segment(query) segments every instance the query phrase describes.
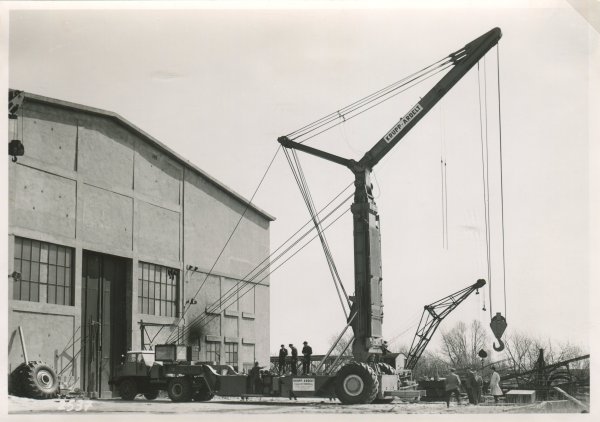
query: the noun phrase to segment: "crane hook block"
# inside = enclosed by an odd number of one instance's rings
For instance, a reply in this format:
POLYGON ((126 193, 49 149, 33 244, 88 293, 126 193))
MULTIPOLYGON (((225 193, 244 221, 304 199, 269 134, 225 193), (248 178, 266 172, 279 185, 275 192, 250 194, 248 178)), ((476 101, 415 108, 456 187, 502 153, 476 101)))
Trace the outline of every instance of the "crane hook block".
POLYGON ((493 347, 495 351, 502 351, 504 348, 504 344, 501 339, 502 336, 507 327, 507 323, 505 318, 499 312, 491 319, 490 327, 495 336, 499 343, 498 348, 494 343, 493 347))

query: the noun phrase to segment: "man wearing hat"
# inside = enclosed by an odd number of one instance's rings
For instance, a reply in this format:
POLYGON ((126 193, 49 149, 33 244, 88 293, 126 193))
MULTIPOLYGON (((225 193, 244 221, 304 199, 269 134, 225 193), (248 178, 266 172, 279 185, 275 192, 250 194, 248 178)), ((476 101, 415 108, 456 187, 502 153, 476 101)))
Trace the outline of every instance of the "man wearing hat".
POLYGON ((310 370, 310 365, 312 352, 312 348, 309 346, 307 341, 304 341, 303 344, 302 355, 303 353, 303 374, 308 374, 310 370))
POLYGON ((293 344, 289 344, 289 345, 291 352, 291 371, 292 375, 297 375, 298 352, 297 348, 293 345, 293 344))
POLYGON ((284 345, 282 343, 279 353, 279 361, 278 359, 279 367, 279 374, 285 374, 285 360, 288 354, 288 352, 284 345))

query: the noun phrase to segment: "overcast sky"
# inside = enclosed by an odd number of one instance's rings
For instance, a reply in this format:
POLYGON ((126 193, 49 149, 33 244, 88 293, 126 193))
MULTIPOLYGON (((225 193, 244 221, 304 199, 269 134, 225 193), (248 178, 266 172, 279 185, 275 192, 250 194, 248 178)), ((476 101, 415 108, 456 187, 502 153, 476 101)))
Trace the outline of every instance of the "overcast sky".
MULTIPOLYGON (((593 171, 591 125, 591 84, 597 84, 598 70, 590 62, 598 52, 598 33, 566 2, 545 1, 549 7, 513 7, 343 10, 47 10, 11 11, 9 19, 9 87, 116 112, 249 199, 277 148, 277 137, 293 131, 442 58, 495 26, 504 32, 499 47, 506 279, 504 292, 500 209, 499 134, 496 48, 488 54, 480 78, 487 77, 489 127, 492 251, 492 310, 507 316, 508 332, 516 330, 545 338, 574 342, 587 349, 591 331, 590 301, 592 227, 590 175, 593 171)), ((477 69, 472 70, 374 170, 376 199, 381 219, 384 287, 384 336, 401 344, 411 342, 423 306, 487 276, 477 69), (443 247, 440 156, 447 161, 448 247, 443 247)), ((330 338, 342 329, 345 321, 319 243, 314 243, 271 276, 271 351, 283 343, 310 341, 316 353, 325 353, 330 338)), ((350 158, 360 159, 432 85, 425 83, 312 141, 310 145, 350 158)), ((270 229, 273 249, 307 221, 308 214, 283 154, 279 153, 254 202, 277 218, 270 229)), ((299 154, 317 207, 324 205, 354 179, 346 168, 299 154)), ((345 287, 353 292, 352 227, 349 213, 326 233, 345 287)), ((450 329, 457 321, 479 319, 488 326, 490 302, 482 313, 482 295, 471 297, 441 325, 450 329)))

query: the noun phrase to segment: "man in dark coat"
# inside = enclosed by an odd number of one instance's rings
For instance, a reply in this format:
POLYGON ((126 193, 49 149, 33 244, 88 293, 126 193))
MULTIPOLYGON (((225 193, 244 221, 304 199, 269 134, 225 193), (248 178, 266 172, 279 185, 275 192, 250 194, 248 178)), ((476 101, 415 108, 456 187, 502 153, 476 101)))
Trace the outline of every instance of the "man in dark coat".
POLYGON ((302 350, 303 358, 303 374, 308 374, 310 371, 310 365, 312 352, 312 348, 308 345, 307 341, 304 341, 303 344, 304 345, 302 350))
POLYGON ((284 345, 282 343, 279 353, 279 374, 285 374, 285 361, 288 354, 288 352, 284 345))
POLYGON ((298 352, 297 348, 291 344, 289 344, 289 345, 291 352, 291 371, 292 375, 297 375, 298 352))
POLYGON ((260 371, 261 367, 260 367, 258 362, 255 362, 254 367, 250 370, 248 379, 250 383, 251 393, 260 393, 262 389, 262 383, 260 371))
POLYGON ((472 369, 468 369, 467 374, 466 382, 466 386, 469 402, 470 403, 476 405, 478 404, 478 398, 477 391, 478 387, 475 373, 472 369))
POLYGON ((457 371, 453 368, 451 368, 449 373, 446 377, 445 383, 446 399, 447 407, 449 407, 450 400, 453 393, 457 400, 458 405, 461 405, 460 390, 459 390, 461 383, 459 376, 454 372, 457 371))

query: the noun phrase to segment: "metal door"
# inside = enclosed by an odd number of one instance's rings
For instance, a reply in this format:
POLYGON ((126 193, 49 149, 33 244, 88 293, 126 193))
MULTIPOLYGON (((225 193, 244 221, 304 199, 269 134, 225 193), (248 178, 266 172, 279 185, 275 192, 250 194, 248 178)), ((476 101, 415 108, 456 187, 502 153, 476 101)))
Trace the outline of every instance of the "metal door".
POLYGON ((82 270, 82 336, 83 388, 92 397, 112 397, 111 390, 108 382, 120 361, 120 356, 126 352, 125 290, 127 273, 126 269, 127 261, 121 258, 84 251, 83 255, 82 270))

